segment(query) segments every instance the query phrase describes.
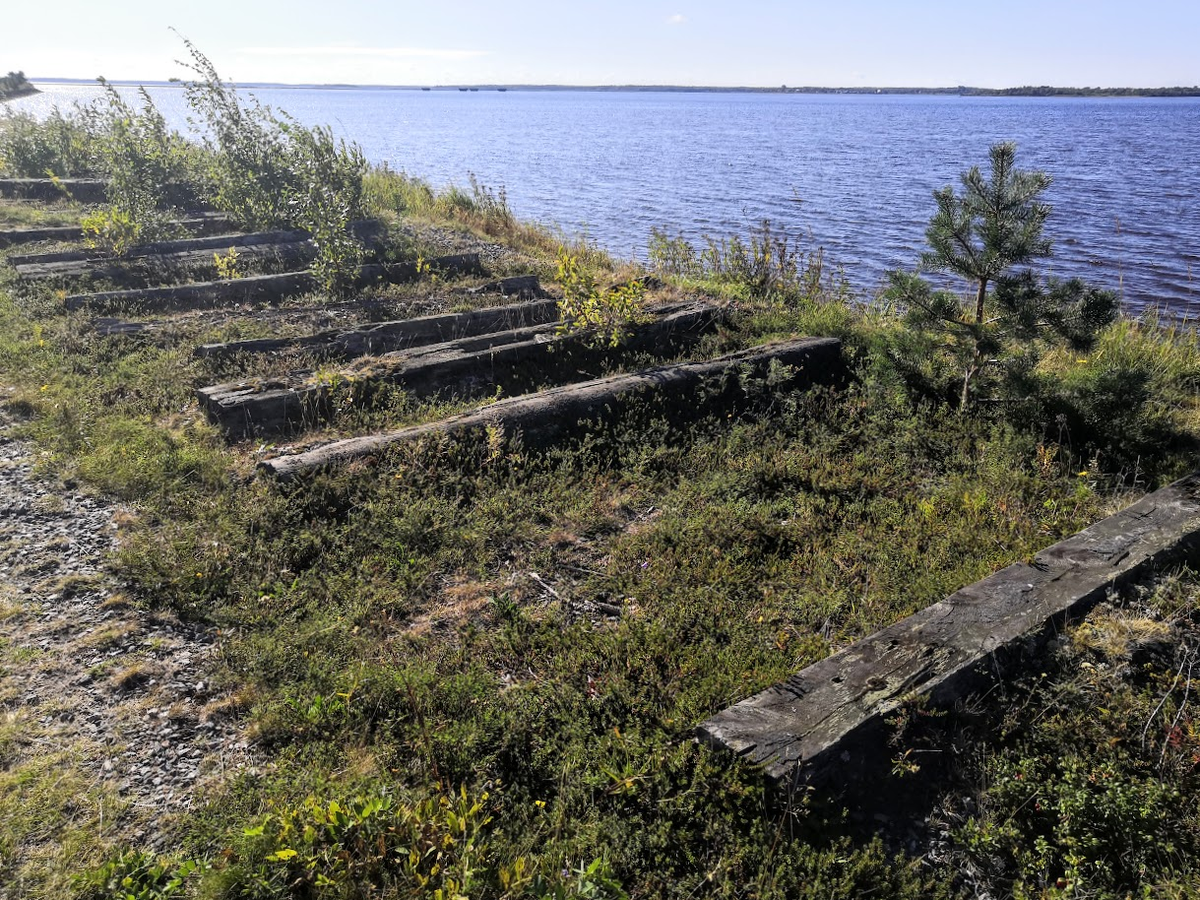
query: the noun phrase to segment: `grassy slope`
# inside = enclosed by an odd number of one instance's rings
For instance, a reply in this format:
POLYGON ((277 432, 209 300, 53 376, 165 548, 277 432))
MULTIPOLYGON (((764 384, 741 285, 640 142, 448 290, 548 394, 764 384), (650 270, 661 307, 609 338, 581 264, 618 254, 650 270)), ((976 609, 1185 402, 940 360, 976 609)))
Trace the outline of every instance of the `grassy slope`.
MULTIPOLYGON (((706 419, 681 428, 655 406, 582 445, 539 456, 504 441, 481 448, 398 450, 379 471, 334 473, 292 489, 229 477, 250 467, 253 447, 228 450, 195 411, 190 390, 216 373, 189 359, 191 346, 219 335, 201 319, 153 340, 100 339, 80 319, 56 312, 52 296, 22 296, 0 293, 0 377, 16 391, 6 400, 58 467, 134 504, 139 516, 116 566, 145 602, 217 623, 226 634, 217 678, 230 688, 271 765, 213 798, 178 834, 179 853, 212 867, 188 880, 189 890, 281 896, 323 874, 361 886, 375 879, 398 895, 427 893, 633 895, 923 896, 966 889, 956 876, 979 869, 979 845, 998 859, 984 875, 1057 891, 1063 837, 1040 869, 1023 861, 1032 833, 1005 828, 1025 808, 1010 800, 954 844, 963 855, 933 868, 895 857, 834 808, 780 810, 754 773, 690 740, 695 722, 850 641, 1079 528, 1127 500, 1129 491, 1182 472, 1188 459, 1168 452, 1135 466, 1137 435, 1116 435, 1093 466, 1054 420, 1019 429, 930 406, 913 407, 868 362, 895 322, 833 304, 748 301, 737 325, 707 348, 714 353, 773 333, 833 331, 848 337, 867 363, 862 384, 839 395, 761 393, 765 415, 706 419), (421 847, 419 859, 376 848, 421 847), (386 800, 354 808, 355 796, 386 800), (331 799, 352 809, 331 814, 331 799)), ((1155 375, 1154 414, 1186 427, 1197 355, 1192 339, 1125 322, 1086 361, 1059 360, 1065 378, 1088 384, 1130 358, 1155 375)), ((346 412, 341 428, 433 414, 391 394, 375 410, 346 412)), ((22 769, 0 789, 10 799, 52 773, 22 769)), ((1183 847, 1196 822, 1189 808, 1164 825, 1183 847)), ((82 869, 110 852, 93 840, 75 863, 82 869)), ((1180 855, 1172 853, 1150 879, 1171 880, 1180 855)), ((1150 883, 1136 871, 1116 884, 1150 883)))

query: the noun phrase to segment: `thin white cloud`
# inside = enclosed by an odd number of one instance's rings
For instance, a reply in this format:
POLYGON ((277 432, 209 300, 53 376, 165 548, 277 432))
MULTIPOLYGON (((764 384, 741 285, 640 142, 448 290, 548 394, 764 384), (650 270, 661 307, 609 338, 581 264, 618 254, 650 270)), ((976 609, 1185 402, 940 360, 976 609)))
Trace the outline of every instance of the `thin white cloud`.
POLYGON ((490 51, 459 49, 407 47, 332 46, 292 47, 242 47, 239 52, 254 56, 287 57, 363 57, 393 59, 414 58, 428 58, 448 60, 459 60, 487 56, 490 51))
POLYGON ((684 24, 686 21, 686 17, 682 14, 675 14, 667 18, 667 24, 676 26, 684 24))

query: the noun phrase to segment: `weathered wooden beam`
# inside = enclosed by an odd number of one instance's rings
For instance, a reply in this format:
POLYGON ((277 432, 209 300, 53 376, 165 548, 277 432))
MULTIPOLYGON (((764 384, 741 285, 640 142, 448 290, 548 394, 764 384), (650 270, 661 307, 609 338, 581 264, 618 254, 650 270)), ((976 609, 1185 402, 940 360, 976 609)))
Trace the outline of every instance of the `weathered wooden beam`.
POLYGON ((332 329, 301 337, 256 339, 201 345, 192 352, 196 358, 224 358, 241 354, 251 355, 305 350, 327 360, 345 359, 374 354, 379 354, 467 337, 553 322, 558 319, 558 304, 554 299, 461 312, 378 323, 350 329, 332 329))
POLYGON ((896 751, 886 746, 884 719, 907 699, 926 694, 934 705, 946 707, 978 687, 987 675, 1007 671, 1034 657, 1063 622, 1083 615, 1109 592, 1177 558, 1194 556, 1200 548, 1200 474, 1194 474, 1147 496, 1126 509, 1038 553, 1031 563, 1016 563, 807 668, 783 682, 722 711, 697 727, 698 737, 761 765, 771 779, 789 785, 826 781, 845 784, 877 774, 896 751))
POLYGON ((520 432, 526 447, 550 446, 576 432, 586 421, 618 416, 643 394, 656 393, 688 413, 739 401, 742 381, 729 375, 748 369, 762 374, 773 361, 793 367, 792 383, 802 385, 841 380, 845 371, 840 341, 832 338, 801 338, 724 356, 711 361, 671 365, 564 386, 498 401, 471 412, 443 420, 393 431, 333 442, 298 454, 277 457, 259 462, 259 472, 286 482, 325 468, 375 457, 394 445, 427 437, 468 435, 494 426, 510 434, 520 432))
POLYGON ((70 198, 82 203, 103 203, 107 198, 105 181, 90 179, 2 178, 0 181, 0 197, 45 201, 60 200, 70 198))
POLYGON ((46 241, 57 241, 62 242, 79 241, 84 238, 80 224, 65 226, 51 226, 36 228, 15 229, 0 231, 0 248, 4 248, 46 241))
MULTIPOLYGON (((68 225, 6 230, 0 230, 0 248, 4 248, 45 241, 76 242, 83 240, 84 236, 80 225, 68 225)), ((223 214, 199 214, 178 220, 176 224, 189 233, 197 236, 227 233, 230 227, 229 219, 223 214)), ((16 257, 10 255, 9 263, 16 257)))
POLYGON ((97 318, 91 322, 91 329, 97 334, 104 336, 127 336, 139 334, 155 330, 161 327, 161 323, 149 322, 132 322, 111 318, 97 318))
MULTIPOLYGON (((0 231, 0 248, 15 246, 44 241, 71 242, 83 241, 84 235, 80 225, 69 225, 38 228, 16 229, 0 231)), ((191 235, 201 236, 230 233, 230 221, 226 215, 217 213, 198 213, 179 220, 175 224, 191 235)), ((14 256, 10 255, 9 262, 13 262, 14 256)))
MULTIPOLYGON (((306 266, 316 258, 316 247, 306 238, 302 236, 288 240, 265 240, 239 244, 232 241, 218 242, 216 251, 211 247, 159 254, 145 253, 121 258, 103 257, 19 263, 15 265, 18 277, 27 282, 55 278, 86 279, 103 279, 121 285, 130 286, 156 281, 177 280, 206 269, 215 274, 214 256, 232 247, 237 249, 237 266, 244 267, 268 261, 287 268, 306 266)), ((214 238, 200 238, 197 242, 211 242, 214 238)))
MULTIPOLYGON (((22 279, 31 280, 50 278, 104 278, 128 286, 153 278, 186 272, 190 269, 213 268, 215 254, 236 250, 241 265, 269 259, 288 266, 305 265, 316 257, 316 248, 306 230, 273 230, 260 232, 211 235, 153 242, 134 247, 119 257, 98 249, 79 249, 33 254, 10 255, 8 259, 22 279)), ((377 244, 382 228, 376 221, 354 222, 351 227, 356 238, 369 245, 377 244)))
MULTIPOLYGON (((70 295, 63 300, 65 308, 72 311, 88 308, 98 312, 113 309, 136 310, 178 311, 244 303, 272 303, 289 296, 318 291, 319 283, 310 272, 297 272, 161 287, 120 290, 70 295)), ((357 283, 362 287, 382 282, 398 283, 417 279, 421 275, 415 263, 366 265, 360 268, 357 283)), ((479 254, 455 254, 429 261, 447 273, 474 273, 481 269, 479 254)))
POLYGON ((116 257, 103 250, 89 248, 30 254, 9 254, 8 261, 21 275, 23 268, 34 266, 50 266, 57 263, 101 262, 118 263, 150 257, 171 255, 193 251, 221 252, 233 248, 307 241, 309 237, 308 232, 293 230, 274 230, 270 231, 245 233, 239 232, 151 242, 130 248, 122 257, 116 257))
MULTIPOLYGON (((595 361, 612 355, 612 348, 589 346, 594 338, 586 333, 564 333, 554 321, 516 329, 499 331, 387 354, 363 361, 358 367, 319 377, 310 372, 270 380, 253 379, 201 388, 196 394, 207 415, 230 439, 274 435, 321 422, 330 416, 330 398, 338 386, 353 385, 357 391, 370 390, 386 385, 398 385, 418 396, 445 394, 468 396, 496 390, 528 389, 529 381, 560 377, 565 370, 574 373, 585 360, 595 361)), ((634 329, 619 348, 624 353, 645 350, 663 351, 693 343, 716 322, 722 310, 707 303, 686 303, 657 308, 655 319, 634 329)))
POLYGON ((425 261, 425 269, 418 268, 417 262, 380 263, 364 265, 360 270, 359 283, 364 286, 374 283, 401 283, 418 280, 426 270, 449 276, 480 275, 486 274, 481 262, 480 254, 472 252, 435 257, 425 261))
MULTIPOLYGON (((168 256, 196 251, 209 251, 217 253, 231 249, 262 245, 285 244, 307 241, 311 236, 308 231, 295 229, 277 229, 255 232, 231 232, 227 230, 229 223, 228 217, 222 214, 204 214, 181 220, 176 224, 194 233, 190 237, 149 242, 132 247, 120 257, 114 257, 110 252, 95 248, 88 248, 29 254, 10 254, 6 260, 20 271, 25 266, 57 263, 102 261, 116 263, 149 257, 168 256)), ((383 224, 375 220, 364 220, 351 223, 350 229, 355 238, 367 244, 378 244, 385 230, 383 224)))
POLYGON ((287 297, 316 291, 320 285, 310 272, 305 272, 252 276, 244 278, 150 288, 129 289, 70 295, 63 300, 65 309, 72 311, 88 308, 97 311, 118 309, 133 310, 177 311, 246 303, 272 303, 287 297))
POLYGON ((540 298, 544 296, 538 277, 534 275, 521 275, 501 279, 469 289, 468 293, 474 295, 496 293, 506 296, 516 296, 526 299, 540 298))
MULTIPOLYGON (((45 178, 0 178, 0 197, 46 201, 69 199, 82 203, 103 203, 107 201, 106 182, 98 179, 76 178, 53 179, 45 178)), ((186 207, 196 204, 197 198, 194 189, 189 185, 182 183, 171 183, 163 186, 164 200, 168 205, 186 207)))
MULTIPOLYGON (((327 326, 332 322, 340 320, 357 320, 363 317, 377 316, 383 308, 392 309, 387 302, 375 297, 368 296, 338 301, 316 298, 313 304, 305 306, 267 306, 255 308, 251 314, 255 322, 265 325, 281 320, 290 323, 305 319, 327 326)), ((89 321, 92 328, 98 334, 129 334, 162 328, 172 322, 169 317, 139 321, 106 316, 96 316, 89 321)), ((225 319, 228 311, 219 308, 213 311, 218 318, 225 319)))

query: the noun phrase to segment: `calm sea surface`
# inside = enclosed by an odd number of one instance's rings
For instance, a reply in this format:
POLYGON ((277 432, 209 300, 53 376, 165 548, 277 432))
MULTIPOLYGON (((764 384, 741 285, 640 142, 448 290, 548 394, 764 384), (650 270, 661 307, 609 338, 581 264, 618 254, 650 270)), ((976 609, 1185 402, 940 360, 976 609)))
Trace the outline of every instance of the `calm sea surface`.
MULTIPOLYGON (((581 233, 620 256, 644 257, 652 226, 694 240, 745 233, 763 218, 824 252, 865 295, 879 286, 887 269, 914 265, 934 205, 930 194, 974 163, 986 168, 988 146, 1000 140, 1016 140, 1020 167, 1044 169, 1055 177, 1047 198, 1055 207, 1046 231, 1056 241, 1051 270, 1058 275, 1079 275, 1120 292, 1129 307, 1168 306, 1181 313, 1200 299, 1200 100, 752 94, 251 89, 264 102, 310 124, 327 124, 362 146, 368 158, 438 184, 467 185, 469 172, 490 188, 504 187, 517 215, 558 225, 569 234, 581 233)), ((92 87, 46 86, 46 93, 12 103, 18 109, 44 110, 95 95, 92 87)), ((150 91, 172 124, 185 127, 181 90, 165 86, 150 91)))

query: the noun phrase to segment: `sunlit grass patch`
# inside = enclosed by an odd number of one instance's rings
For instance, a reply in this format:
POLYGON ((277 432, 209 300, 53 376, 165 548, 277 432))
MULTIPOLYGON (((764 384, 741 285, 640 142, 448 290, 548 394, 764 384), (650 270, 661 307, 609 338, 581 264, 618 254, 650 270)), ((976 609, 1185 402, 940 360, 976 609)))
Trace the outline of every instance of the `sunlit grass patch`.
POLYGON ((53 734, 38 726, 27 709, 0 713, 0 823, 0 879, 21 896, 48 898, 70 895, 74 876, 91 865, 97 865, 122 832, 121 821, 127 806, 110 786, 96 782, 83 763, 97 752, 97 748, 80 739, 67 746, 56 741, 53 734))
MULTIPOLYGON (((74 225, 78 225, 84 212, 84 208, 65 199, 61 202, 49 204, 0 198, 0 229, 7 230, 74 225)), ((26 252, 20 249, 16 252, 26 252)))

